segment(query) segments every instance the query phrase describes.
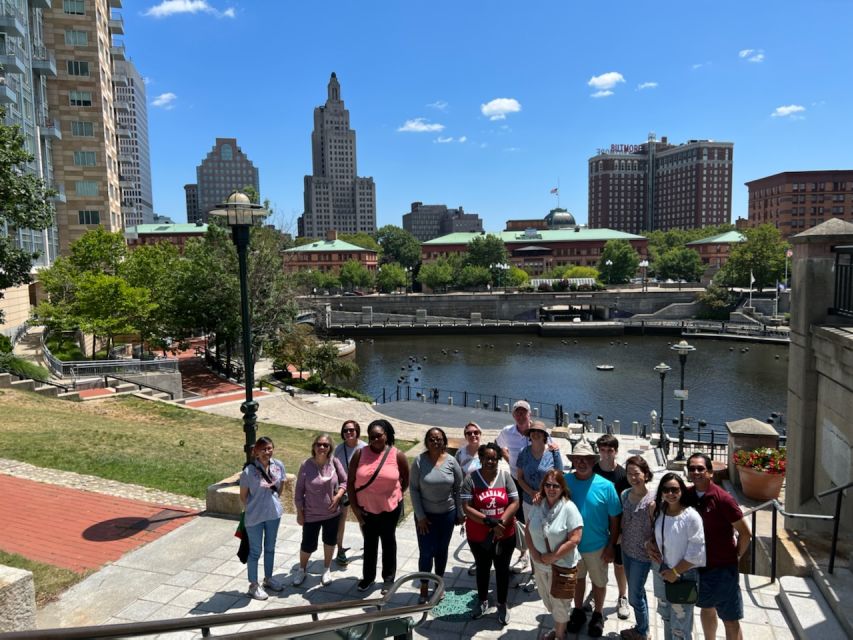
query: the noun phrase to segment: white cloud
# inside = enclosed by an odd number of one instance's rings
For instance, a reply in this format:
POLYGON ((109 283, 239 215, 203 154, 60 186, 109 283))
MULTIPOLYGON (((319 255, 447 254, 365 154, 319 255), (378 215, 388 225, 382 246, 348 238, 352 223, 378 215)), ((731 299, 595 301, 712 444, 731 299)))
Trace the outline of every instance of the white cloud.
POLYGON ((146 85, 150 85, 154 84, 154 80, 151 78, 147 76, 144 76, 143 79, 144 84, 146 85))
POLYGON ((507 114, 512 113, 516 113, 521 111, 521 105, 515 98, 496 98, 487 103, 481 105, 481 113, 493 121, 505 119, 507 114))
POLYGON ((648 89, 653 89, 658 87, 658 82, 651 81, 641 83, 637 86, 637 90, 640 91, 648 89))
POLYGON ((440 111, 445 112, 449 106, 447 102, 443 100, 438 100, 434 102, 426 105, 429 108, 435 109, 440 111))
POLYGON ((591 77, 587 84, 591 87, 598 90, 609 90, 614 88, 617 84, 625 82, 624 76, 620 72, 611 71, 600 75, 591 77))
POLYGON ((398 132, 411 132, 415 133, 434 132, 441 132, 445 127, 444 125, 437 123, 428 123, 424 117, 411 119, 406 121, 402 126, 397 129, 398 132))
POLYGON ((174 103, 177 98, 176 94, 170 92, 166 92, 154 98, 152 102, 152 106, 170 110, 174 108, 174 103))
POLYGON ((506 152, 514 153, 522 150, 518 147, 508 147, 503 150, 506 152))
POLYGON ((441 136, 437 138, 434 142, 441 144, 445 144, 450 143, 454 141, 454 138, 451 136, 445 137, 441 137, 441 136))
POLYGON ((591 94, 591 97, 596 98, 603 98, 608 97, 614 95, 614 92, 610 90, 601 90, 591 94))
POLYGON ((690 66, 692 70, 697 70, 704 67, 709 66, 712 64, 709 62, 705 62, 703 63, 696 63, 690 66))
POLYGON ((236 18, 236 14, 234 8, 229 8, 221 11, 213 7, 205 0, 162 0, 159 4, 151 7, 143 14, 155 18, 164 18, 179 14, 190 14, 205 13, 220 17, 236 18))
POLYGON ((806 111, 805 106, 792 104, 777 107, 771 115, 773 117, 777 117, 781 118, 788 117, 794 119, 800 119, 804 118, 800 114, 806 111))
POLYGON ((457 141, 460 143, 465 143, 467 140, 467 136, 460 136, 457 141))
POLYGON ((738 52, 738 55, 740 58, 752 63, 760 63, 764 61, 765 57, 764 50, 762 49, 743 49, 738 52))

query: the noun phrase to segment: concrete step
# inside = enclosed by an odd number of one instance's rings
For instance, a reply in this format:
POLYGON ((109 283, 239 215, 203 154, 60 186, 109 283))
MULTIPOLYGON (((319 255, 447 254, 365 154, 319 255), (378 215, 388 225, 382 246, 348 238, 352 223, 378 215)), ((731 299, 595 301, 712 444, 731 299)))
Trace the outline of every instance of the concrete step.
POLYGON ((850 637, 841 625, 817 584, 812 578, 806 577, 786 576, 779 579, 780 597, 782 607, 792 624, 791 632, 801 640, 846 640, 850 637))
POLYGON ((12 380, 10 387, 17 390, 34 391, 35 389, 35 381, 31 379, 27 379, 23 380, 12 380))
POLYGON ((158 392, 154 391, 150 394, 153 399, 164 400, 170 400, 170 398, 169 394, 162 392, 158 392))
POLYGON ((837 558, 833 574, 825 573, 822 567, 815 569, 815 581, 822 594, 832 609, 838 621, 843 628, 848 638, 853 638, 853 610, 850 605, 853 601, 853 573, 847 568, 839 567, 842 558, 837 558))
POLYGON ((57 397, 60 390, 60 388, 55 386, 47 385, 40 386, 36 386, 34 390, 38 394, 52 397, 57 397))
POLYGON ((131 383, 120 382, 120 383, 113 385, 114 384, 109 385, 114 388, 116 393, 121 393, 134 391, 138 389, 138 385, 131 383))
POLYGON ((10 388, 13 378, 10 373, 0 373, 0 388, 10 388))
POLYGON ((73 401, 80 401, 80 397, 79 392, 75 391, 70 392, 60 393, 57 396, 58 399, 73 401))

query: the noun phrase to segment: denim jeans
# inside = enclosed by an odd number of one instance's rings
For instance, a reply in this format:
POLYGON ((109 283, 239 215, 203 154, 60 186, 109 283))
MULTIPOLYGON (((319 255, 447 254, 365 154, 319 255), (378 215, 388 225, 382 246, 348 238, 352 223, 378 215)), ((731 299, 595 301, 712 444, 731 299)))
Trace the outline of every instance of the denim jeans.
POLYGON ((261 553, 262 545, 264 554, 264 570, 265 578, 273 577, 275 548, 280 519, 274 518, 246 528, 249 541, 249 554, 247 564, 249 583, 258 583, 258 563, 261 553))
POLYGON ((429 530, 427 534, 416 533, 419 549, 418 569, 422 572, 432 572, 434 564, 434 574, 440 576, 444 575, 448 558, 449 547, 457 517, 456 509, 454 508, 448 512, 440 514, 425 513, 429 523, 429 530))
POLYGON ((649 631, 649 616, 645 585, 652 562, 637 560, 624 553, 622 557, 628 585, 628 596, 629 602, 633 609, 636 623, 635 628, 642 635, 647 636, 649 631))
MULTIPOLYGON (((664 640, 692 640, 693 618, 695 605, 669 603, 666 599, 665 582, 659 572, 666 565, 661 565, 660 569, 654 570, 653 575, 654 593, 658 601, 658 613, 664 622, 664 640)), ((682 574, 682 579, 698 581, 698 572, 694 568, 682 574)))

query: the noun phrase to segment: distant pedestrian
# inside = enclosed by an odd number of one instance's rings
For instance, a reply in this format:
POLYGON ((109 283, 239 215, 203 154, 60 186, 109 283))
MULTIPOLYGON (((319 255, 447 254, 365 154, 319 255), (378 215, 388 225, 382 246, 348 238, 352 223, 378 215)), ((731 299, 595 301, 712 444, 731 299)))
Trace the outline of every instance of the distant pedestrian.
MULTIPOLYGON (((335 448, 334 455, 341 463, 346 473, 348 474, 349 464, 355 452, 359 449, 368 445, 360 439, 360 424, 354 420, 346 420, 341 427, 340 434, 343 441, 335 448)), ((336 542, 338 550, 335 560, 338 565, 345 567, 349 562, 346 554, 347 548, 342 545, 349 511, 349 499, 346 493, 341 503, 341 515, 339 523, 336 542)))
POLYGON ((382 568, 383 592, 387 591, 395 579, 397 566, 396 526, 401 517, 403 506, 403 494, 409 487, 409 466, 405 454, 393 446, 395 441, 393 425, 385 419, 376 419, 369 424, 367 432, 369 445, 356 451, 350 461, 347 485, 351 507, 362 528, 364 547, 362 577, 357 586, 358 591, 368 591, 375 581, 380 539, 382 546, 382 568))
POLYGON ((575 606, 567 626, 568 633, 578 633, 586 621, 586 614, 582 608, 587 574, 593 584, 593 612, 586 631, 590 637, 600 637, 603 633, 604 622, 603 609, 608 578, 608 564, 614 560, 615 546, 619 535, 622 510, 620 500, 612 483, 593 472, 594 464, 598 461, 598 457, 587 440, 581 439, 574 447, 569 457, 575 472, 564 474, 574 502, 582 515, 584 526, 579 550, 581 557, 578 567, 577 587, 575 594, 575 606))
POLYGON ((628 584, 628 599, 634 611, 636 624, 633 628, 625 629, 619 633, 624 640, 647 640, 649 632, 649 616, 645 585, 651 566, 651 560, 644 544, 653 536, 652 525, 654 514, 654 495, 648 490, 647 483, 652 480, 653 475, 648 464, 642 456, 633 456, 627 459, 625 466, 630 489, 625 489, 620 495, 623 511, 621 525, 621 536, 622 556, 628 584))
POLYGON ((682 602, 670 602, 665 583, 696 582, 700 579, 696 568, 704 566, 706 558, 705 540, 701 517, 691 506, 691 500, 684 482, 679 474, 670 472, 663 476, 658 487, 655 501, 656 517, 654 527, 654 544, 647 547, 650 556, 660 565, 653 575, 655 596, 658 602, 658 613, 664 621, 664 640, 692 640, 694 604, 682 602))
MULTIPOLYGON (((440 577, 444 577, 454 525, 465 522, 460 499, 460 494, 463 477, 462 471, 457 460, 446 452, 448 439, 444 431, 436 426, 427 431, 424 440, 426 451, 415 458, 411 467, 410 495, 415 518, 419 553, 418 570, 422 572, 432 572, 440 577)), ((428 583, 422 580, 420 588, 420 604, 428 601, 428 583)))
POLYGON ((509 623, 510 616, 507 606, 507 601, 510 573, 509 566, 515 545, 515 516, 519 505, 518 494, 514 483, 509 473, 499 468, 499 460, 504 456, 501 449, 495 442, 481 445, 479 452, 481 468, 473 471, 465 478, 461 496, 466 518, 466 532, 470 548, 475 558, 478 599, 474 606, 471 618, 478 619, 485 615, 489 607, 488 590, 492 566, 496 576, 496 596, 499 623, 504 626, 509 623))
POLYGON ((328 585, 332 582, 331 565, 341 514, 341 502, 346 492, 347 475, 341 462, 331 454, 332 445, 331 438, 324 433, 314 438, 311 450, 312 456, 304 461, 299 470, 294 494, 297 522, 302 528, 302 537, 300 549, 299 565, 294 573, 292 584, 297 587, 305 580, 308 562, 312 553, 317 549, 321 530, 324 553, 324 571, 321 578, 321 584, 328 585))
POLYGON ((253 599, 264 600, 268 599, 267 589, 274 591, 282 591, 283 585, 273 577, 276 539, 283 509, 280 500, 285 478, 285 468, 283 462, 273 457, 274 445, 269 437, 259 437, 255 443, 253 449, 253 462, 245 466, 239 480, 240 490, 240 499, 245 511, 244 521, 249 541, 249 554, 247 564, 249 587, 248 593, 253 599), (262 550, 264 557, 264 571, 265 577, 262 586, 258 581, 258 564, 262 550))
POLYGON ((571 499, 571 494, 561 470, 551 469, 544 473, 537 492, 544 497, 528 513, 528 524, 525 530, 526 542, 532 558, 537 590, 545 607, 554 619, 554 630, 544 636, 542 640, 563 640, 573 600, 573 593, 566 593, 563 597, 552 594, 552 585, 555 575, 563 569, 575 570, 574 575, 568 574, 569 584, 576 575, 576 567, 580 557, 577 548, 582 537, 583 521, 579 511, 571 499))
POLYGON ((695 501, 697 511, 702 518, 707 549, 707 558, 704 568, 700 569, 699 598, 697 604, 705 638, 709 640, 716 638, 718 616, 723 622, 727 640, 742 640, 740 621, 744 615, 738 568, 738 562, 749 547, 752 534, 749 526, 738 504, 731 495, 713 482, 713 467, 711 458, 707 454, 695 453, 687 461, 688 478, 693 482, 693 487, 687 491, 695 501))

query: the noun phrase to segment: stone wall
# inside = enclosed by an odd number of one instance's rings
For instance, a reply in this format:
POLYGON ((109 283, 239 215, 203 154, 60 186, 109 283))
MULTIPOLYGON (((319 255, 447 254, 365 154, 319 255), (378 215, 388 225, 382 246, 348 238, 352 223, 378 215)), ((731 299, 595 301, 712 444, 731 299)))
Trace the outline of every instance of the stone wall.
POLYGON ((17 328, 28 320, 30 315, 30 310, 29 287, 26 285, 22 286, 9 288, 1 291, 3 296, 0 300, 0 308, 5 316, 2 324, 0 324, 0 333, 4 334, 11 337, 17 328))
POLYGON ((35 589, 32 573, 21 569, 0 565, 0 633, 31 630, 35 628, 36 618, 35 589))

